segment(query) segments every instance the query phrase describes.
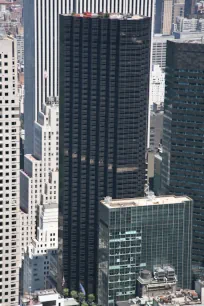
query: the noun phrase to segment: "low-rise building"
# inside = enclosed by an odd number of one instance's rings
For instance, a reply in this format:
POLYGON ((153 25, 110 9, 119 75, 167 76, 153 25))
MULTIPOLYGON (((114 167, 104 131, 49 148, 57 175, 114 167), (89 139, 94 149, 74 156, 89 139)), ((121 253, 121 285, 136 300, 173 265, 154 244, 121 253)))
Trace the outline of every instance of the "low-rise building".
POLYGON ((41 290, 37 291, 32 294, 28 294, 24 295, 21 299, 21 305, 24 306, 28 306, 30 305, 37 306, 78 306, 79 304, 75 299, 71 298, 65 298, 59 294, 56 290, 57 289, 52 289, 48 290, 41 290))
POLYGON ((198 27, 198 19, 194 18, 191 18, 191 19, 178 16, 177 18, 176 16, 176 25, 177 31, 184 32, 192 32, 197 31, 198 27))
POLYGON ((153 298, 153 305, 156 306, 161 306, 166 305, 164 306, 176 305, 180 306, 195 305, 201 305, 201 301, 198 297, 198 295, 196 292, 196 291, 188 289, 180 289, 182 290, 178 290, 174 293, 170 294, 166 294, 158 296, 153 298))
POLYGON ((164 265, 162 266, 155 266, 153 272, 146 270, 142 270, 139 275, 137 279, 137 295, 141 298, 145 296, 152 297, 160 295, 174 293, 176 292, 177 278, 176 274, 175 273, 175 269, 169 265, 164 265))
POLYGON ((158 295, 153 297, 147 296, 146 295, 141 298, 137 297, 123 302, 118 302, 117 301, 116 306, 133 306, 137 305, 150 306, 170 306, 174 305, 179 306, 187 306, 191 305, 193 306, 198 305, 203 306, 203 305, 196 292, 196 291, 188 289, 179 289, 172 293, 171 292, 158 295))

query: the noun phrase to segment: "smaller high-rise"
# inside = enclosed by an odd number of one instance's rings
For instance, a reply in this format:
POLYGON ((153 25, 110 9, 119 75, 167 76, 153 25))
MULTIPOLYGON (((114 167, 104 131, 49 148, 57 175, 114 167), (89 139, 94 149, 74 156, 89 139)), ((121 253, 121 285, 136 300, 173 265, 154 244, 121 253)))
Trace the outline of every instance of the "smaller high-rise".
POLYGON ((58 98, 52 98, 54 97, 48 99, 44 105, 42 112, 39 112, 39 123, 35 122, 35 130, 34 155, 26 154, 24 157, 24 169, 20 171, 20 196, 21 218, 21 251, 22 255, 36 237, 37 227, 38 227, 37 216, 38 209, 40 205, 49 204, 58 204, 58 172, 59 162, 58 158, 59 140, 59 117, 58 98))
POLYGON ((125 300, 135 297, 136 281, 140 271, 144 269, 152 270, 159 265, 173 266, 178 279, 178 285, 182 288, 191 288, 191 259, 192 237, 192 224, 193 202, 190 198, 185 196, 177 197, 172 195, 159 197, 149 196, 145 198, 120 199, 114 200, 108 196, 100 203, 99 232, 99 261, 98 294, 99 304, 103 306, 114 306, 116 301, 125 300))

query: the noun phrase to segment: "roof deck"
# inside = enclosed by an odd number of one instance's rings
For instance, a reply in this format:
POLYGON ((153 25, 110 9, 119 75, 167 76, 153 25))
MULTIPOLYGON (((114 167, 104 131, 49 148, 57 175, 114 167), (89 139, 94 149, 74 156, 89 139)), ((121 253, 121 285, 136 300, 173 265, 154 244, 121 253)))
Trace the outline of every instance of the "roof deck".
POLYGON ((156 205, 173 204, 177 204, 182 203, 188 201, 192 201, 192 199, 186 196, 178 196, 171 195, 167 196, 162 196, 154 197, 156 196, 150 197, 139 198, 123 199, 112 199, 111 197, 107 197, 103 200, 100 202, 104 205, 110 209, 114 208, 131 207, 137 206, 156 205))

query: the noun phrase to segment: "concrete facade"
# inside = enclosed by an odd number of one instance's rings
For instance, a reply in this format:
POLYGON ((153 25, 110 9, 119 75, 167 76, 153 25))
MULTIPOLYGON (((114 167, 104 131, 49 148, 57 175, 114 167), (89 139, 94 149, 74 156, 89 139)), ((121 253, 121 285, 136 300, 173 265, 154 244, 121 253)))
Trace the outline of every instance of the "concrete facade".
POLYGON ((17 64, 17 49, 16 40, 10 37, 1 38, 0 39, 0 305, 5 306, 15 306, 18 304, 19 290, 19 275, 20 253, 20 242, 19 193, 20 193, 19 186, 20 151, 20 111, 18 95, 17 64))

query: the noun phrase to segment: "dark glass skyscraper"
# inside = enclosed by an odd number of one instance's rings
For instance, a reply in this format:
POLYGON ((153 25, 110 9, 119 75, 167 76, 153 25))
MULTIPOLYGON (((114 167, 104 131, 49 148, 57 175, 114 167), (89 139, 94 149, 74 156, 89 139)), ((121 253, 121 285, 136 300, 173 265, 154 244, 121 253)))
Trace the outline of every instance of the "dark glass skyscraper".
POLYGON ((194 200, 193 233, 193 250, 192 257, 194 269, 197 267, 204 268, 204 145, 204 102, 204 44, 193 41, 183 42, 178 40, 174 42, 168 41, 167 46, 166 90, 164 109, 163 150, 162 177, 162 193, 172 193, 178 195, 187 195, 194 200))
POLYGON ((146 177, 146 167, 145 160, 148 108, 151 25, 151 19, 147 17, 134 16, 130 17, 118 15, 96 15, 87 14, 72 16, 64 15, 60 16, 60 224, 61 228, 60 235, 63 239, 62 248, 64 275, 68 288, 72 290, 78 288, 80 282, 88 292, 96 292, 97 280, 98 213, 99 200, 108 195, 117 198, 143 196, 146 177))

